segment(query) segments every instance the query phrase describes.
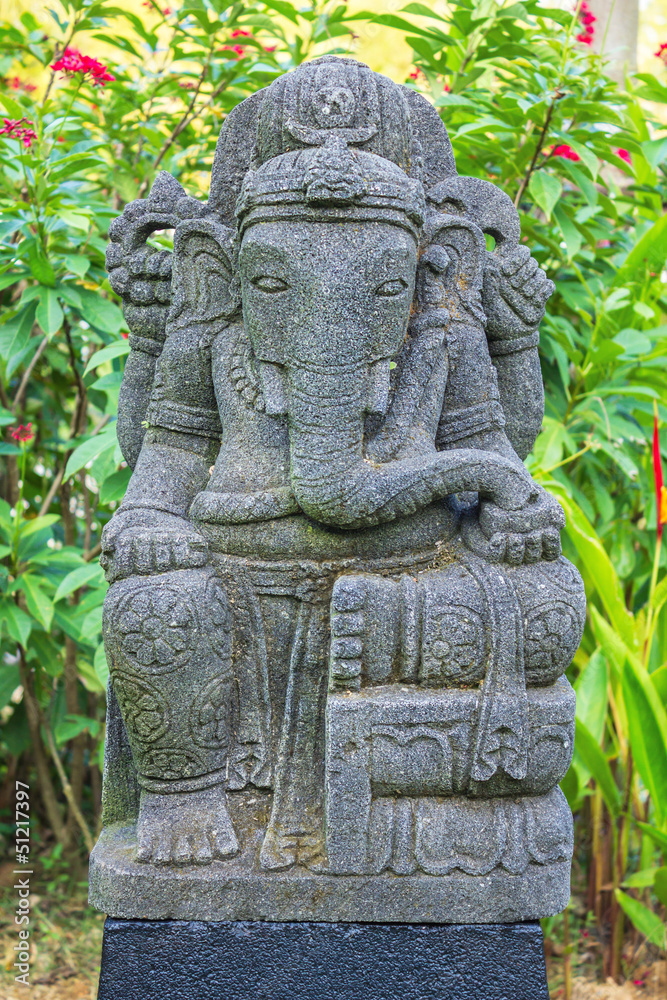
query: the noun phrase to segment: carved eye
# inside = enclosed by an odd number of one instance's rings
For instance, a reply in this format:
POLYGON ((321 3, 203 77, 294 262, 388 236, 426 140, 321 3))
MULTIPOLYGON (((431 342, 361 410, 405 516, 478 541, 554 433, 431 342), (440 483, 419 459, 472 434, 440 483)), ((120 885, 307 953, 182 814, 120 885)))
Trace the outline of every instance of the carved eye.
POLYGON ((283 279, 270 275, 260 275, 252 279, 252 284, 263 292, 272 293, 282 292, 290 287, 283 279))
POLYGON ((379 296, 388 297, 393 297, 399 295, 408 287, 405 281, 401 279, 391 279, 383 283, 376 289, 375 294, 379 296))

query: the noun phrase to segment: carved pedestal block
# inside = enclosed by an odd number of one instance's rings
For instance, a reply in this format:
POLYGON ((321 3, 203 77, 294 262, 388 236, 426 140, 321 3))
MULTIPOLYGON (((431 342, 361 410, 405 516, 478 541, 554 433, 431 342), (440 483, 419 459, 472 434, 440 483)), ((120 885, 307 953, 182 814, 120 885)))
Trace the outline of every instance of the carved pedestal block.
MULTIPOLYGON (((569 768, 573 751, 575 698, 571 686, 563 677, 552 687, 528 691, 529 743, 526 776, 518 780, 498 771, 487 783, 470 779, 481 695, 477 689, 433 691, 405 688, 367 688, 357 694, 330 694, 327 707, 326 810, 327 849, 331 871, 342 874, 417 873, 442 876, 458 871, 477 876, 504 873, 507 877, 525 874, 531 866, 559 871, 572 855, 572 816, 563 795, 556 786, 569 768)), ((566 899, 568 888, 564 883, 561 895, 566 899)))

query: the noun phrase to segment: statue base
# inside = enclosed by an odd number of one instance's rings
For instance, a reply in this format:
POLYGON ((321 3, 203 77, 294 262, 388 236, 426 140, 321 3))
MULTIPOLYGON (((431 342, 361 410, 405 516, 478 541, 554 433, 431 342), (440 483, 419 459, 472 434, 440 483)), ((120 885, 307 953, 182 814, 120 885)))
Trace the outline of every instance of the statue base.
POLYGON ((238 857, 206 866, 162 867, 136 862, 136 827, 119 825, 105 827, 90 858, 90 903, 102 912, 116 918, 179 921, 242 921, 333 922, 441 924, 511 924, 535 920, 561 912, 570 901, 570 858, 546 864, 529 863, 522 872, 512 873, 499 866, 484 875, 471 875, 458 871, 440 877, 418 873, 397 876, 390 872, 374 875, 315 874, 299 866, 286 871, 263 871, 256 862, 262 830, 256 832, 255 843, 244 831, 245 851, 238 857))
POLYGON ((549 999, 541 928, 538 922, 482 925, 446 925, 286 922, 213 922, 106 919, 98 1000, 281 1000, 417 1000, 545 1000, 549 999))

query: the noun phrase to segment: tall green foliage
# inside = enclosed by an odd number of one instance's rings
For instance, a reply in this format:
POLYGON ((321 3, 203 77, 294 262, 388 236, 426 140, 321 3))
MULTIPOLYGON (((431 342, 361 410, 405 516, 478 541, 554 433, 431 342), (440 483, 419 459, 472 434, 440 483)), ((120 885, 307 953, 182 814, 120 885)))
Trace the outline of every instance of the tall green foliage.
POLYGON ((326 51, 354 52, 354 34, 372 20, 397 29, 413 49, 416 71, 408 82, 434 100, 450 132, 460 173, 493 179, 512 197, 521 214, 523 237, 557 286, 542 327, 542 353, 547 402, 544 429, 528 462, 534 475, 560 498, 568 516, 566 551, 584 575, 590 602, 589 623, 570 675, 578 691, 577 753, 564 786, 590 847, 588 904, 602 927, 613 927, 606 972, 619 973, 624 913, 654 944, 664 943, 661 906, 667 905, 667 641, 665 559, 659 555, 650 444, 655 400, 661 420, 667 419, 666 173, 667 134, 645 111, 642 99, 667 105, 667 80, 636 76, 623 91, 609 78, 600 59, 578 41, 578 13, 494 0, 460 0, 446 17, 417 2, 398 14, 349 13, 345 3, 311 2, 301 9, 286 0, 230 4, 220 0, 194 0, 168 13, 88 0, 64 0, 61 15, 27 15, 3 29, 0 100, 9 121, 29 120, 0 135, 0 345, 5 467, 0 505, 1 753, 8 766, 37 769, 43 823, 62 844, 91 839, 98 812, 106 669, 99 632, 105 585, 96 563, 101 529, 122 496, 129 477, 115 439, 115 415, 126 344, 123 318, 102 266, 108 224, 127 201, 146 193, 158 168, 170 170, 189 190, 205 195, 217 132, 226 113, 242 99, 303 60, 326 51), (48 70, 83 31, 105 40, 113 82, 95 87, 91 71, 66 74, 48 70), (28 91, 35 69, 46 70, 46 85, 28 91), (28 128, 24 142, 11 137, 28 128))

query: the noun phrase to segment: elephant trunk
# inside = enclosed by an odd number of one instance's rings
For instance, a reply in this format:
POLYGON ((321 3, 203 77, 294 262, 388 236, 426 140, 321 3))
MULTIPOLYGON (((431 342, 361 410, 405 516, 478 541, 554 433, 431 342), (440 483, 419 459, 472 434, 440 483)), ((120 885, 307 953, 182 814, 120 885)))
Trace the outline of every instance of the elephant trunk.
POLYGON ((363 528, 409 515, 438 499, 460 492, 473 491, 507 509, 522 507, 536 487, 524 468, 498 455, 474 449, 452 450, 379 465, 363 457, 364 418, 367 409, 368 373, 365 369, 325 372, 291 367, 288 378, 291 482, 293 492, 301 508, 308 516, 321 523, 340 528, 363 528))

